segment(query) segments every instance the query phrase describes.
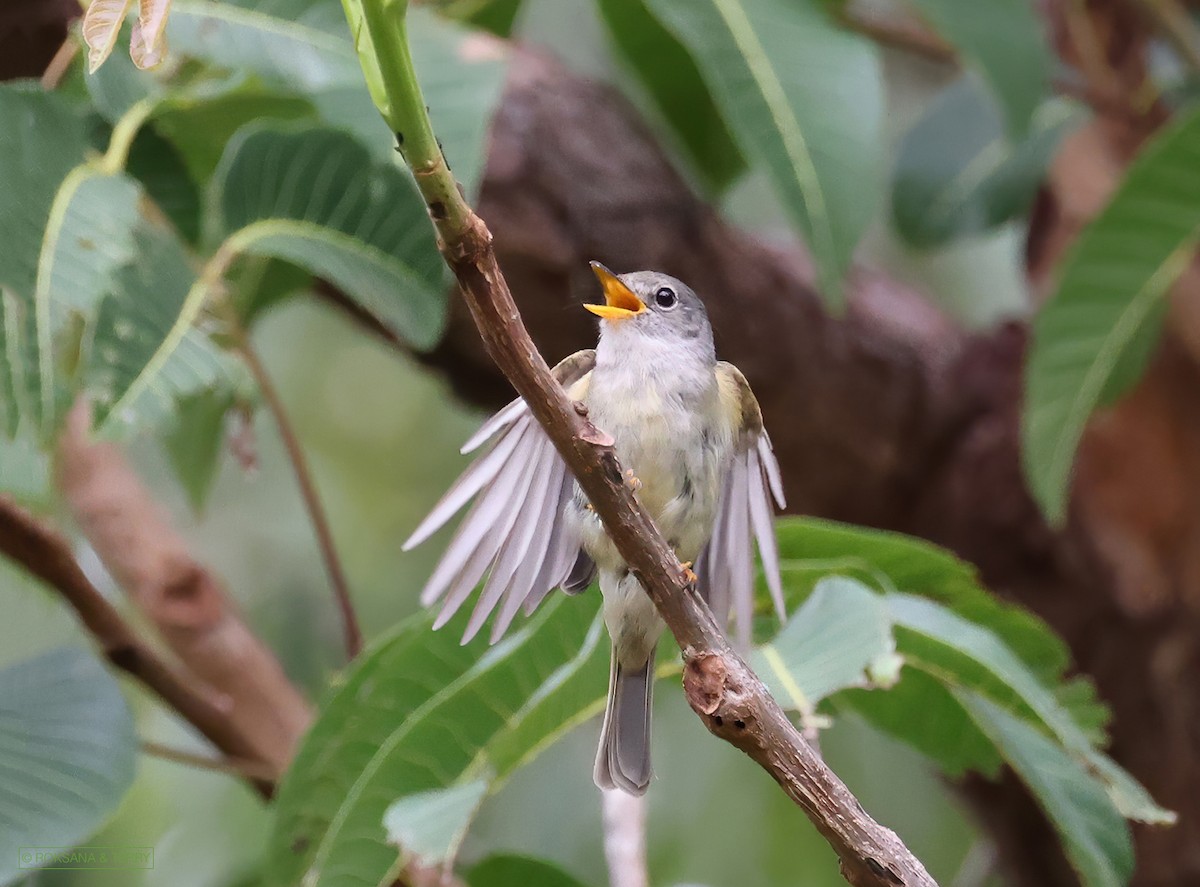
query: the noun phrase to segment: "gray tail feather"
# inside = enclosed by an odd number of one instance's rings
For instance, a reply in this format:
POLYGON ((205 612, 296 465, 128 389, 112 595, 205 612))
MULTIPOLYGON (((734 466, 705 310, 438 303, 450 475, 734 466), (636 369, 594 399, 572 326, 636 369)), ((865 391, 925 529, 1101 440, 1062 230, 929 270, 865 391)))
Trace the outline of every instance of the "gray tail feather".
POLYGON ((619 662, 613 649, 608 698, 594 772, 594 781, 600 788, 609 789, 618 788, 632 795, 639 796, 645 794, 652 775, 650 759, 650 724, 653 682, 651 672, 654 660, 653 650, 644 666, 635 670, 624 668, 619 662))

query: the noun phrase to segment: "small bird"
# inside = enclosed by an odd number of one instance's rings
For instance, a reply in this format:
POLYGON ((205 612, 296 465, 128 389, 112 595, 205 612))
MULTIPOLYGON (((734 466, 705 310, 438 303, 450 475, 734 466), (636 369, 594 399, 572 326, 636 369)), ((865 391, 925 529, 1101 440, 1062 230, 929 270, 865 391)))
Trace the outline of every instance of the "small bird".
MULTIPOLYGON (((703 303, 687 285, 663 273, 644 271, 618 276, 593 261, 606 304, 582 306, 601 318, 598 347, 574 353, 552 370, 571 398, 586 405, 592 423, 610 436, 636 495, 681 560, 694 567, 699 591, 722 623, 733 609, 741 645, 749 646, 753 607, 752 535, 756 540, 770 593, 781 620, 784 612, 771 500, 785 507, 779 472, 757 401, 739 369, 716 359, 712 331, 703 303)), ((596 785, 642 795, 650 783, 650 716, 656 644, 665 626, 648 596, 632 575, 558 453, 520 398, 489 419, 461 450, 467 454, 494 438, 491 448, 465 471, 403 546, 406 551, 428 538, 470 500, 475 499, 422 593, 422 603, 444 602, 433 627, 444 626, 488 574, 462 640, 466 643, 498 609, 490 636, 494 644, 522 608, 529 614, 556 587, 570 594, 582 593, 598 575, 612 651, 608 698, 594 773, 596 785)))

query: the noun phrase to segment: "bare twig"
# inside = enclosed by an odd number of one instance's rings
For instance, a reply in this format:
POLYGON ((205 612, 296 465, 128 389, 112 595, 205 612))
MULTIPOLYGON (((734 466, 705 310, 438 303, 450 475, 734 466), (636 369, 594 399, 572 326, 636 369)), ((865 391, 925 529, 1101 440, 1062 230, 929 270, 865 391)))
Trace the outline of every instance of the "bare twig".
POLYGON ((603 790, 601 794, 603 821, 605 857, 609 873, 609 887, 648 887, 649 883, 646 856, 646 822, 645 797, 633 796, 618 790, 603 790))
POLYGON ((273 782, 277 775, 272 767, 257 760, 243 759, 228 757, 218 758, 179 749, 149 740, 141 740, 140 745, 142 752, 157 758, 191 767, 222 773, 250 780, 261 780, 267 782, 273 782))
POLYGON ((688 575, 626 483, 611 437, 593 426, 555 381, 525 327, 495 258, 490 231, 463 198, 433 133, 411 61, 404 24, 405 3, 400 0, 364 0, 360 11, 351 3, 352 26, 374 50, 361 56, 377 99, 385 98, 383 114, 412 170, 438 234, 443 257, 455 275, 490 356, 521 395, 584 490, 617 549, 652 600, 678 642, 683 655, 685 693, 690 704, 711 732, 739 748, 763 767, 810 818, 840 857, 844 876, 855 887, 927 887, 936 883, 894 833, 873 821, 852 794, 813 751, 743 659, 732 649, 688 575))
POLYGON ((88 439, 89 413, 82 400, 70 412, 59 445, 57 480, 75 520, 111 574, 133 602, 147 616, 182 663, 211 690, 231 731, 246 742, 246 749, 221 749, 232 756, 264 761, 279 776, 289 765, 295 746, 312 721, 312 709, 289 680, 274 655, 244 623, 218 578, 193 558, 180 537, 116 446, 88 439))
POLYGON ((329 522, 314 483, 310 467, 281 398, 247 334, 237 318, 230 316, 229 324, 237 343, 238 350, 255 380, 273 418, 293 468, 297 483, 312 525, 343 625, 344 645, 348 659, 354 659, 362 649, 362 635, 345 572, 339 558, 329 522))
POLYGON ((80 50, 80 46, 73 34, 68 34, 45 69, 41 78, 41 87, 46 90, 53 90, 58 87, 80 50))
MULTIPOLYGON (((223 753, 234 758, 255 760, 261 758, 254 745, 230 716, 226 702, 221 696, 165 661, 139 637, 118 612, 82 572, 65 538, 6 496, 0 494, 0 552, 54 589, 72 606, 111 664, 134 677, 155 693, 197 729, 223 753)), ((264 797, 270 797, 274 785, 268 780, 251 777, 250 782, 264 797)))
POLYGON ((920 23, 907 18, 871 16, 845 8, 838 15, 838 20, 846 29, 857 32, 883 46, 913 53, 938 63, 957 64, 957 54, 954 48, 935 33, 920 23))

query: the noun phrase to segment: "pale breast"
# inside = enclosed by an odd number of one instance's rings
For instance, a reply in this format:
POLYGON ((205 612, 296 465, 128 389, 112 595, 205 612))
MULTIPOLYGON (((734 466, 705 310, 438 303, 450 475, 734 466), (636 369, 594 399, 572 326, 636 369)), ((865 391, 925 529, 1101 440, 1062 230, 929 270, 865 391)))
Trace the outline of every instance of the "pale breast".
MULTIPOLYGON (((711 534, 720 482, 732 443, 732 433, 721 414, 714 373, 710 371, 673 374, 669 379, 648 379, 642 374, 619 367, 596 367, 586 397, 592 422, 613 437, 620 461, 638 480, 637 496, 683 560, 694 560, 711 534)), ((601 568, 618 569, 622 563, 594 515, 583 507, 583 494, 577 494, 575 519, 581 522, 586 549, 601 568)))

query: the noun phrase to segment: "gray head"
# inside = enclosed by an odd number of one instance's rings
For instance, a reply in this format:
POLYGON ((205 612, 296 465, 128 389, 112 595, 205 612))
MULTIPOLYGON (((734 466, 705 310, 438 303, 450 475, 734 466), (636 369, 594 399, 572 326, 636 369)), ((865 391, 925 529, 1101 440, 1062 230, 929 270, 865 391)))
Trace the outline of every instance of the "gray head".
POLYGON ((703 303, 692 289, 680 281, 661 272, 643 271, 615 275, 598 262, 591 262, 592 267, 604 290, 605 305, 584 304, 585 308, 607 321, 601 334, 620 332, 622 336, 635 335, 671 344, 697 346, 705 353, 712 353, 712 332, 703 303))

